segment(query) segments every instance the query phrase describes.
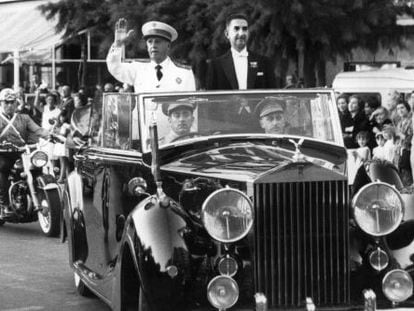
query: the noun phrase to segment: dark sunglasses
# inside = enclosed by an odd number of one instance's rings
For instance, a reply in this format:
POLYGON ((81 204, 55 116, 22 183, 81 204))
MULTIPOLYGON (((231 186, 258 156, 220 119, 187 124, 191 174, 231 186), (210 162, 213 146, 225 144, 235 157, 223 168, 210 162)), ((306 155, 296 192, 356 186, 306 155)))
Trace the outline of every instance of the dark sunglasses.
POLYGON ((11 100, 6 100, 4 101, 6 105, 16 104, 15 103, 15 101, 14 100, 10 101, 11 100))

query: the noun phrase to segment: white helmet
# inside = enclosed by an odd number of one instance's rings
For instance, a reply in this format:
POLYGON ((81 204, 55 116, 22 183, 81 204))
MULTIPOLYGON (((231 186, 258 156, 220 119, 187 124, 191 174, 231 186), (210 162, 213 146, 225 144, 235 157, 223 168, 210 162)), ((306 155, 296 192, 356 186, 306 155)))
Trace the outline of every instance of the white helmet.
POLYGON ((0 91, 0 101, 13 101, 17 99, 16 93, 15 93, 13 89, 9 88, 6 88, 0 91))

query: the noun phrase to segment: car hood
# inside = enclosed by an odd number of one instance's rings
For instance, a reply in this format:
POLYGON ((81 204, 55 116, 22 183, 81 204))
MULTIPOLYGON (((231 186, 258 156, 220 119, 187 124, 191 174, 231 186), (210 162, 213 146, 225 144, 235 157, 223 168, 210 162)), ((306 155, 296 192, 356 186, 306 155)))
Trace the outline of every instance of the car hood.
POLYGON ((293 181, 298 180, 298 174, 301 175, 300 181, 307 179, 313 181, 317 180, 338 179, 344 179, 343 169, 341 170, 336 163, 333 163, 323 159, 304 155, 302 161, 295 160, 295 151, 280 147, 271 146, 263 144, 241 143, 209 149, 192 155, 186 156, 163 165, 161 170, 170 172, 238 181, 254 182, 259 180, 264 182, 275 174, 279 175, 278 181, 293 181), (322 175, 320 167, 324 173, 322 175))

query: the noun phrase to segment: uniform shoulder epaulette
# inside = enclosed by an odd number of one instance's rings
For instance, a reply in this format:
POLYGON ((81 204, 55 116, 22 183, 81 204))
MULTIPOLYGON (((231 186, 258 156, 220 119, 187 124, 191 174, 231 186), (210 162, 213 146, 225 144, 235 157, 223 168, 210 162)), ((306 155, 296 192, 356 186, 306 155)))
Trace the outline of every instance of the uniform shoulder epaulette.
POLYGON ((176 61, 177 60, 173 60, 173 62, 177 67, 182 68, 188 70, 192 70, 192 69, 191 65, 184 64, 176 61))
POLYGON ((140 63, 149 63, 150 61, 150 59, 142 58, 132 59, 128 58, 124 60, 124 62, 133 63, 135 62, 140 63))

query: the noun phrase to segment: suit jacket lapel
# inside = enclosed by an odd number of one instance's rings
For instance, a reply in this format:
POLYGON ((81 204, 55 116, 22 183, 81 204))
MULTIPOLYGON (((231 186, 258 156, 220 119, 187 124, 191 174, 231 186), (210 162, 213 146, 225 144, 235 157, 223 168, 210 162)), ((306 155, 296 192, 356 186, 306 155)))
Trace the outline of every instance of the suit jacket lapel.
POLYGON ((230 83, 231 87, 234 89, 238 89, 238 84, 235 72, 234 62, 233 61, 232 56, 230 51, 228 51, 225 55, 222 61, 222 63, 223 69, 227 78, 230 83))
POLYGON ((255 88, 255 82, 258 68, 258 62, 256 57, 249 52, 248 61, 248 65, 247 84, 247 88, 250 89, 255 88))

